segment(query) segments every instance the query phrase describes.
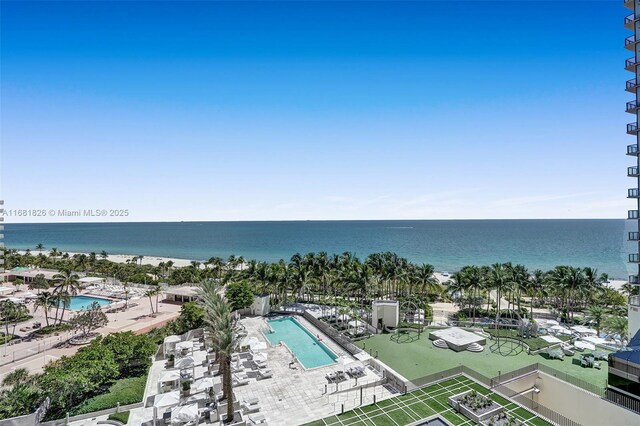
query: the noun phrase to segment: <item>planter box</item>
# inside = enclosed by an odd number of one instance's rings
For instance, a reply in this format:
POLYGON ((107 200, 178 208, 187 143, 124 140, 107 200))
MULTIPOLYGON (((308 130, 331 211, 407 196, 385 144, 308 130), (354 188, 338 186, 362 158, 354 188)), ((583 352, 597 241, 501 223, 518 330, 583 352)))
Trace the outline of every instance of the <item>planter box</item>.
POLYGON ((474 391, 468 391, 448 398, 449 405, 453 407, 457 412, 461 413, 478 424, 479 424, 502 412, 504 408, 500 405, 493 401, 491 406, 475 412, 470 408, 458 402, 459 399, 474 391))

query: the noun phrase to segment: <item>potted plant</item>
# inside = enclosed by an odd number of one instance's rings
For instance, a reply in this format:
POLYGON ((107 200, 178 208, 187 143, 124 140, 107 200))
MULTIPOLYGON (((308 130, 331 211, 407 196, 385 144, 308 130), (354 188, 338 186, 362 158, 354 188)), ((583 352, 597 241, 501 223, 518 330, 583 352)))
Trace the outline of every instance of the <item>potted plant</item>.
POLYGON ((182 382, 182 390, 181 395, 185 397, 189 396, 191 384, 191 381, 186 381, 182 382))

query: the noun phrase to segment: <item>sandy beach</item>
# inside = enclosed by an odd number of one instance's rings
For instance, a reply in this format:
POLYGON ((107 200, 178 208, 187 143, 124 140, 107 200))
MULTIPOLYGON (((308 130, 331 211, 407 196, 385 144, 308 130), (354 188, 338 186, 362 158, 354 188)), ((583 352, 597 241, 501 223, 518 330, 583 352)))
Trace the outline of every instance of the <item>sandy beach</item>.
MULTIPOLYGON (((182 267, 190 265, 191 260, 156 256, 144 256, 142 260, 142 264, 157 266, 162 262, 172 261, 175 267, 182 267)), ((114 254, 109 254, 106 259, 112 262, 119 263, 125 263, 129 260, 137 256, 138 255, 114 254)), ((67 252, 62 251, 62 253, 67 253, 71 256, 78 254, 82 254, 89 255, 89 253, 67 252)), ((32 250, 31 255, 37 255, 38 251, 32 250)), ((19 254, 26 254, 25 250, 19 250, 19 254)), ((42 253, 48 254, 48 250, 42 253)), ((140 265, 140 259, 136 262, 140 265)), ((99 259, 101 259, 98 252, 97 254, 99 259)))

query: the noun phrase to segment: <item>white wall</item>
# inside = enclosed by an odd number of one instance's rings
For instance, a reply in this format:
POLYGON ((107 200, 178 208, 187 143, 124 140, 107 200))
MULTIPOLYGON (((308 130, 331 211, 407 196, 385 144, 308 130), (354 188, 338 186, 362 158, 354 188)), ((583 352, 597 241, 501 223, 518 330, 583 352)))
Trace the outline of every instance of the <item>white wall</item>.
POLYGON ((524 395, 530 398, 551 410, 584 426, 637 426, 640 422, 640 416, 594 395, 544 373, 538 371, 538 375, 531 375, 507 384, 509 388, 520 392, 531 388, 534 384, 541 391, 536 394, 530 393, 524 395))
POLYGON ((640 307, 629 305, 628 308, 628 326, 629 338, 632 338, 640 328, 640 307))

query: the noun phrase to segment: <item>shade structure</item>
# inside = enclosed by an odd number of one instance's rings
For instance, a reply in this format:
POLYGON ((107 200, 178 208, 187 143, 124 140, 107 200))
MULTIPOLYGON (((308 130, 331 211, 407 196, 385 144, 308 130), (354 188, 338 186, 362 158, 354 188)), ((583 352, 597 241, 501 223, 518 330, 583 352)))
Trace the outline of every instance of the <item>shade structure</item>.
POLYGON ((171 412, 171 424, 177 424, 186 423, 192 421, 198 420, 199 417, 198 412, 198 404, 191 404, 189 405, 179 406, 172 409, 171 412))
POLYGON ((258 353, 253 356, 253 360, 257 362, 266 362, 267 360, 267 354, 265 353, 258 353))
POLYGON ((183 369, 190 368, 194 367, 195 363, 195 362, 194 358, 190 356, 187 356, 176 360, 174 363, 175 368, 183 369))
POLYGON ((171 407, 179 404, 180 400, 180 396, 179 391, 173 391, 162 394, 156 395, 154 402, 154 407, 161 408, 171 407))
POLYGON ((575 347, 587 350, 592 350, 592 351, 596 349, 595 344, 584 341, 576 341, 574 344, 575 347))
POLYGON ((267 348, 267 344, 257 338, 252 336, 253 337, 249 337, 245 342, 245 346, 246 345, 250 347, 252 351, 266 350, 267 348))
POLYGON ((553 331, 556 333, 561 334, 565 334, 569 335, 571 334, 571 330, 559 325, 555 325, 557 326, 551 326, 549 330, 553 331))
POLYGON ((189 341, 182 341, 176 344, 175 347, 176 350, 185 350, 192 349, 193 347, 193 341, 189 341))
POLYGON ((22 297, 29 299, 35 298, 39 297, 37 295, 31 292, 27 292, 22 295, 22 297))
POLYGON ((166 372, 163 376, 160 377, 159 381, 160 383, 169 382, 175 381, 180 379, 180 373, 175 370, 174 370, 166 372))
POLYGON ((554 336, 545 335, 539 337, 549 343, 560 343, 563 341, 554 336))
POLYGON ((205 377, 196 383, 195 385, 198 392, 206 390, 212 388, 218 383, 220 383, 220 379, 216 377, 217 378, 211 377, 205 377))

